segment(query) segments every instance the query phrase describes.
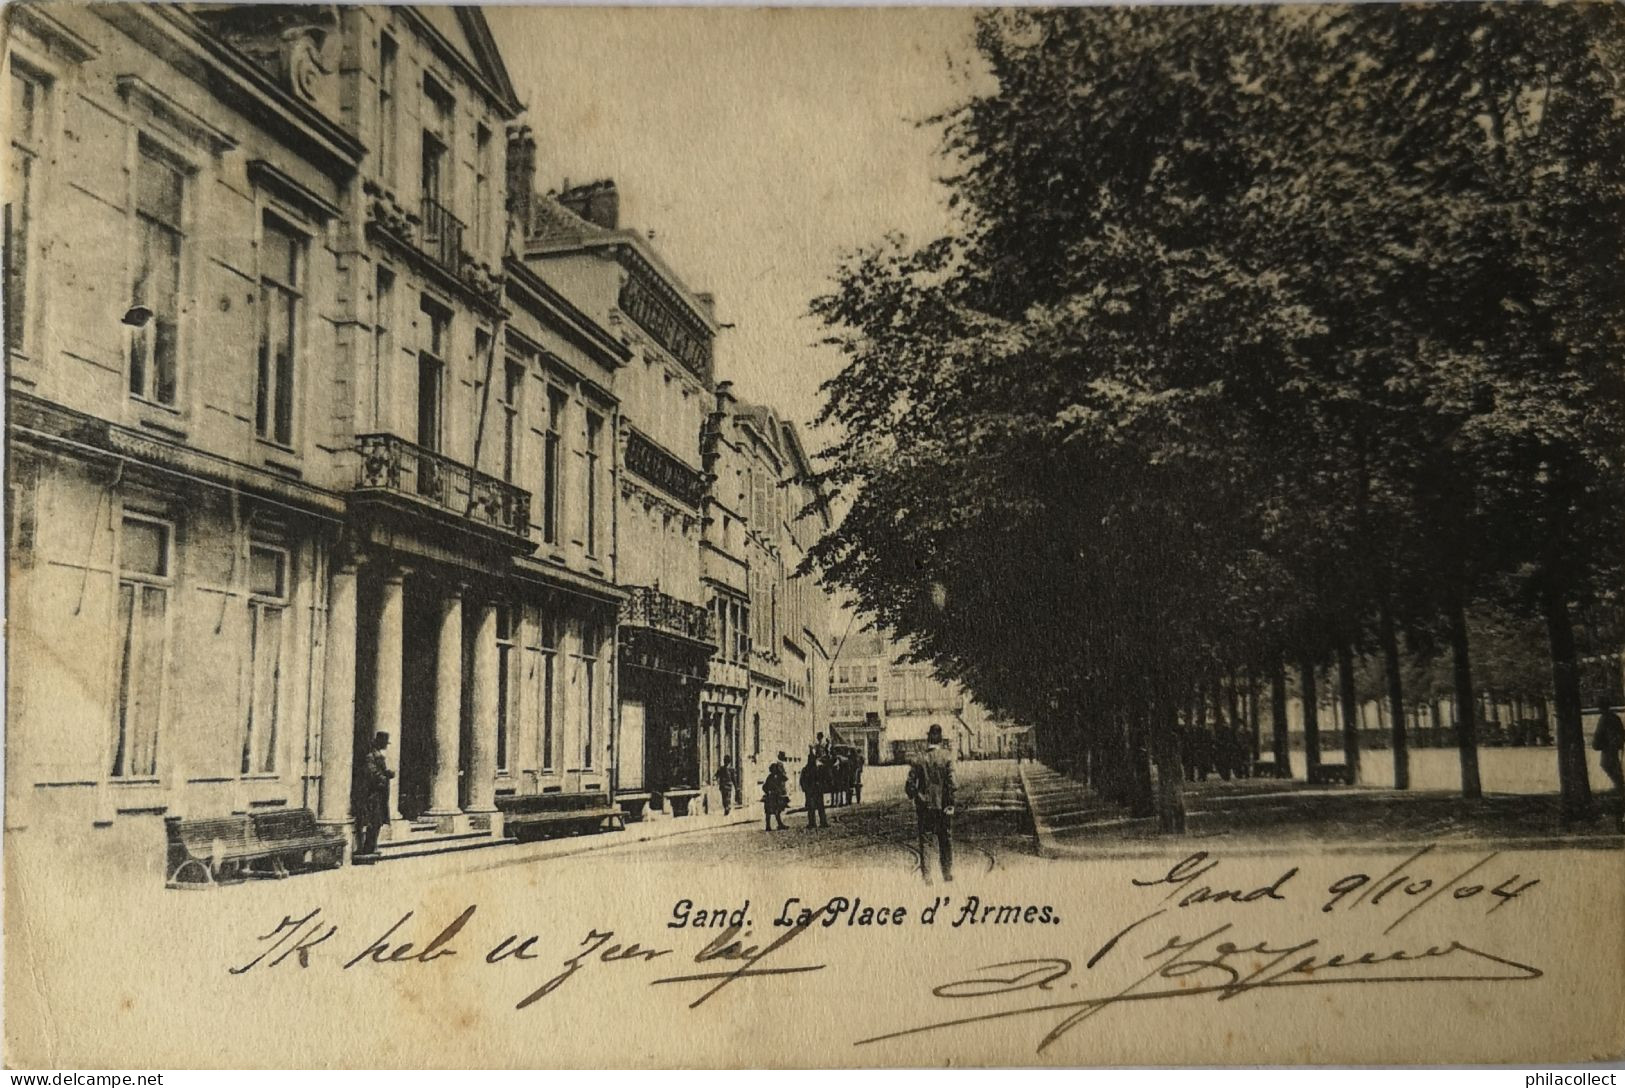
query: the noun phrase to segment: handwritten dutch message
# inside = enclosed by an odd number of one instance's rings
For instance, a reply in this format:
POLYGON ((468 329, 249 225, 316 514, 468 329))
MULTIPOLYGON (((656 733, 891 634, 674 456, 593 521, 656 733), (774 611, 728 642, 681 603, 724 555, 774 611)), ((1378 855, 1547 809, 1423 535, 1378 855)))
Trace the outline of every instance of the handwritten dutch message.
MULTIPOLYGON (((1383 872, 1350 871, 1325 884, 1307 882, 1296 865, 1261 881, 1229 879, 1223 859, 1202 851, 1127 879, 1110 897, 1143 911, 1101 943, 974 966, 925 988, 942 1015, 852 1040, 859 1047, 996 1020, 1035 1021, 1035 1051, 1041 1053, 1094 1016, 1122 1004, 1197 998, 1226 1001, 1251 994, 1305 987, 1528 982, 1543 972, 1473 940, 1452 938, 1407 942, 1399 931, 1421 914, 1453 912, 1448 921, 1462 925, 1525 900, 1542 881, 1515 870, 1495 851, 1467 860, 1446 858, 1427 845, 1383 872), (1383 923, 1381 946, 1369 947, 1317 933, 1275 934, 1254 912, 1265 903, 1309 904, 1329 928, 1354 914, 1383 923), (1086 983, 1126 971, 1127 985, 1086 983)), ((749 897, 736 903, 701 903, 682 897, 643 934, 591 927, 577 940, 538 933, 480 932, 480 907, 472 903, 451 919, 427 918, 410 909, 372 933, 342 933, 320 906, 282 919, 254 937, 249 956, 226 967, 231 976, 325 967, 350 972, 463 966, 526 975, 512 1002, 518 1012, 551 998, 585 972, 642 971, 647 986, 673 988, 695 1009, 736 987, 770 985, 832 967, 819 948, 848 934, 1045 932, 1066 926, 1069 912, 1049 902, 1005 902, 970 893, 885 903, 848 895, 810 900, 795 895, 759 908, 749 897)))

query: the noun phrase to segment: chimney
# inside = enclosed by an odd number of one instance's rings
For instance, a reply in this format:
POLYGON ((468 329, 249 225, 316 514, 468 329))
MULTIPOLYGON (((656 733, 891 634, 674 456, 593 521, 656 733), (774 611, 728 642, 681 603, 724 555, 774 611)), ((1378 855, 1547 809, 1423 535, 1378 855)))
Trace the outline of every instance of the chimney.
POLYGON ((730 411, 733 405, 738 402, 733 392, 733 381, 725 380, 716 384, 715 390, 719 411, 730 411))
POLYGON ((508 213, 518 226, 518 237, 521 242, 533 231, 532 213, 535 189, 536 161, 536 145, 534 136, 528 124, 508 128, 506 171, 508 213))
POLYGON ((715 319, 715 309, 716 297, 714 292, 696 292, 695 297, 700 305, 713 320, 715 319))
POLYGON ((562 205, 580 217, 595 225, 608 230, 618 230, 619 208, 618 193, 613 179, 604 179, 572 187, 567 185, 557 198, 562 205))

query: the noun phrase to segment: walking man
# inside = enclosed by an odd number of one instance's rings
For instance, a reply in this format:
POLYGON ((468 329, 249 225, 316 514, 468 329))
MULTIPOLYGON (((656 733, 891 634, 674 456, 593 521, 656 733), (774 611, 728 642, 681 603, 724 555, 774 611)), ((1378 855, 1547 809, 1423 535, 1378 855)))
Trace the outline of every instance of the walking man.
POLYGON ((931 724, 927 736, 927 751, 912 762, 904 790, 915 803, 921 870, 922 876, 927 884, 931 883, 929 857, 926 848, 928 834, 933 834, 937 839, 941 872, 944 882, 952 882, 952 854, 951 827, 954 810, 954 787, 953 756, 944 741, 941 725, 931 724))
POLYGON ((1625 747, 1625 725, 1617 713, 1603 701, 1599 700, 1602 710, 1594 733, 1592 746, 1599 754, 1599 761, 1601 768, 1614 785, 1616 826, 1625 831, 1625 769, 1622 765, 1622 751, 1625 747))
POLYGON ((356 815, 361 855, 371 855, 377 853, 377 844, 381 828, 389 822, 389 806, 390 780, 396 775, 388 767, 385 754, 391 738, 387 732, 377 732, 363 762, 359 802, 356 815))
POLYGON ((731 756, 724 755, 721 765, 716 774, 716 782, 721 794, 725 817, 729 814, 735 797, 736 773, 731 763, 731 756))

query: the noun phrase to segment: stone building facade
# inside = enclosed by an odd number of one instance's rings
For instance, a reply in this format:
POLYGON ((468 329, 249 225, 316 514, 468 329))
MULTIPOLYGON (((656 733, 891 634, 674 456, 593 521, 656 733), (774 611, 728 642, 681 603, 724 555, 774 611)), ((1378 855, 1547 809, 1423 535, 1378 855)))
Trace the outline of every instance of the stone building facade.
POLYGON ((705 785, 711 739, 702 733, 701 701, 716 648, 716 633, 702 550, 709 487, 700 443, 714 407, 713 344, 717 329, 708 298, 690 291, 639 232, 621 227, 614 183, 601 182, 556 195, 533 195, 521 256, 526 265, 626 346, 629 360, 614 375, 612 389, 619 405, 615 428, 601 433, 602 452, 620 465, 615 487, 605 493, 613 526, 617 579, 626 595, 616 649, 617 711, 615 796, 634 814, 646 803, 659 810, 684 814, 705 785))
MULTIPOLYGON (((9 629, 6 834, 158 867, 165 819, 306 808, 331 829, 351 829, 359 766, 375 732, 388 733, 391 785, 385 858, 455 839, 501 841, 503 797, 615 795, 635 814, 647 800, 681 813, 747 745, 753 556, 783 585, 785 544, 749 552, 738 450, 715 444, 739 412, 714 382, 712 302, 684 285, 640 234, 619 228, 612 184, 543 197, 535 192, 535 142, 497 48, 477 8, 183 5, 11 6, 5 47, 10 93, 6 241, 9 629)), ((771 645, 817 657, 811 641, 780 632, 771 645)))

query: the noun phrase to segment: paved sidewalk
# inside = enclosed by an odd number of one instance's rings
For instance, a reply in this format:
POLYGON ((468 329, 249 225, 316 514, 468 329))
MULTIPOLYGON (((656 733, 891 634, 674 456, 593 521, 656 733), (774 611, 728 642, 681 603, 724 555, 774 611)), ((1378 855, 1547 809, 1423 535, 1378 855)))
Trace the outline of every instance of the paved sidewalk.
MULTIPOLYGON (((1586 826, 1563 827, 1556 794, 1490 794, 1474 802, 1444 791, 1402 791, 1367 787, 1311 786, 1299 780, 1253 779, 1186 783, 1187 833, 1182 836, 1161 834, 1155 817, 1135 818, 1099 797, 1088 786, 1041 764, 1025 764, 1020 771, 1042 857, 1127 857, 1233 845, 1250 853, 1299 853, 1307 844, 1330 853, 1406 851, 1425 841, 1444 849, 1525 848, 1621 848, 1625 841, 1605 814, 1586 826)), ((1599 797, 1599 812, 1610 802, 1608 797, 1599 797)))

